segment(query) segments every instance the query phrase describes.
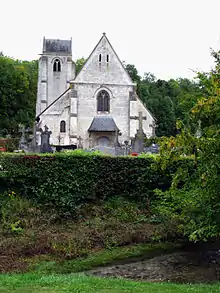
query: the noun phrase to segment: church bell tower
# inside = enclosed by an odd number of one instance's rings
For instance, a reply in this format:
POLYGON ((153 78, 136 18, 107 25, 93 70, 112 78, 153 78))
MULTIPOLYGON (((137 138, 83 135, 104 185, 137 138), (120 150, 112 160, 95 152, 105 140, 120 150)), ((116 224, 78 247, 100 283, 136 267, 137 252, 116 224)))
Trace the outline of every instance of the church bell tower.
POLYGON ((72 59, 72 40, 47 39, 43 38, 43 51, 39 60, 38 77, 38 88, 36 110, 36 116, 38 115, 56 99, 60 95, 69 87, 69 81, 75 78, 75 65, 72 59))

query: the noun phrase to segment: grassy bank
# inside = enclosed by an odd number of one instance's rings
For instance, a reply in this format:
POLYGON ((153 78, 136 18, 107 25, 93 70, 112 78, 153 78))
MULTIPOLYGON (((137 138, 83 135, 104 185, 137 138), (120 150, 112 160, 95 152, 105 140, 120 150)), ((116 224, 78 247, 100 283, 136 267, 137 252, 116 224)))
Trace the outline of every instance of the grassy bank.
POLYGON ((66 293, 70 292, 81 293, 135 293, 157 293, 161 292, 168 293, 183 293, 187 292, 200 293, 216 293, 220 291, 220 284, 210 285, 194 285, 188 284, 184 285, 168 283, 154 283, 136 282, 119 279, 104 279, 89 277, 82 275, 53 275, 29 274, 25 274, 21 275, 0 275, 0 293, 30 293, 28 292, 37 293, 60 293, 64 292, 66 293))
POLYGON ((72 272, 76 272, 96 266, 109 263, 114 260, 136 256, 140 256, 153 250, 151 245, 156 244, 156 252, 159 249, 167 249, 165 242, 172 241, 171 230, 160 223, 155 223, 155 219, 152 220, 148 209, 139 206, 133 202, 129 202, 119 197, 94 205, 84 205, 81 211, 73 218, 62 219, 59 215, 56 214, 56 210, 46 210, 41 206, 35 206, 32 202, 23 199, 11 191, 11 193, 0 195, 0 273, 12 272, 21 273, 29 270, 29 263, 35 259, 39 262, 42 258, 47 260, 47 271, 60 272, 61 264, 63 268, 60 273, 72 272))
POLYGON ((167 253, 179 248, 180 245, 169 243, 159 243, 157 244, 142 244, 130 246, 111 248, 113 249, 106 249, 91 253, 87 257, 83 258, 79 258, 71 260, 63 260, 59 261, 54 260, 52 261, 48 259, 44 261, 42 257, 32 258, 29 262, 33 270, 43 273, 62 273, 60 274, 75 273, 85 271, 98 267, 113 264, 127 263, 141 259, 147 259, 159 255, 163 253, 167 253))

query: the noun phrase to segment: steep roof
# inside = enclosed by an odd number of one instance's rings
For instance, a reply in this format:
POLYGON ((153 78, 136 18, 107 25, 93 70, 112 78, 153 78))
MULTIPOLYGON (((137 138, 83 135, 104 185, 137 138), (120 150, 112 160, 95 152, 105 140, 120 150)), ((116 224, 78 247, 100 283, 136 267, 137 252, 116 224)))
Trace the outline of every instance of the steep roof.
POLYGON ((44 37, 43 48, 43 52, 46 53, 65 53, 72 54, 72 40, 68 40, 52 39, 45 39, 44 37))
POLYGON ((108 116, 96 116, 98 117, 94 117, 92 122, 88 130, 88 131, 93 132, 113 132, 118 130, 118 127, 117 127, 113 118, 108 116))

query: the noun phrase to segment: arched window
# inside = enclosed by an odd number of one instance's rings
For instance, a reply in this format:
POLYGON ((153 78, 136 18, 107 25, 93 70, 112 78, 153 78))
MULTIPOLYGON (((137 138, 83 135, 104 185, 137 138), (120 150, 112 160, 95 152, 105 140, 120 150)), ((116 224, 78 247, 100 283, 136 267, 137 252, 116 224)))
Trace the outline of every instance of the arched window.
POLYGON ((99 62, 101 62, 102 56, 103 55, 99 54, 99 62))
POLYGON ((106 60, 107 64, 109 61, 109 55, 107 53, 106 60))
POLYGON ((97 98, 97 111, 100 112, 109 112, 110 110, 110 97, 107 91, 103 90, 99 92, 97 98))
POLYGON ((53 65, 53 71, 56 72, 60 72, 61 70, 61 63, 59 59, 55 59, 53 65))
POLYGON ((66 122, 62 120, 60 123, 60 132, 65 133, 66 131, 66 122))

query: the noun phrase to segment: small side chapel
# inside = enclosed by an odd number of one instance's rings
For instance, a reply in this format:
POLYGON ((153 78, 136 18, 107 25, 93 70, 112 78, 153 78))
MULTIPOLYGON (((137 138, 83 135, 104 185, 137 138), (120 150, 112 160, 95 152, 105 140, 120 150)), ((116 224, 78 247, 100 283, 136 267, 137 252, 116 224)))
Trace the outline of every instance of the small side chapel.
MULTIPOLYGON (((50 141, 51 145, 55 146, 89 148, 97 146, 107 146, 112 147, 122 144, 126 141, 130 142, 135 138, 140 126, 140 116, 142 130, 147 137, 151 137, 154 133, 155 122, 153 116, 140 100, 136 93, 134 84, 108 39, 104 33, 87 60, 78 75, 75 74, 75 64, 72 60, 72 40, 43 39, 43 51, 39 60, 38 89, 36 108, 36 116, 40 117, 38 128, 42 128, 46 125, 51 132, 50 141)), ((40 145, 41 141, 40 133, 37 131, 37 144, 40 145)))

